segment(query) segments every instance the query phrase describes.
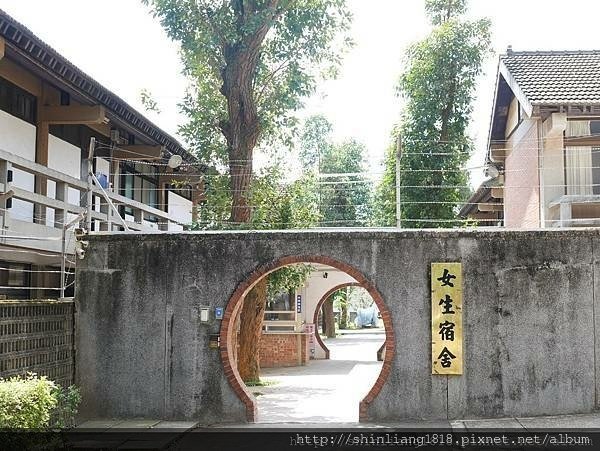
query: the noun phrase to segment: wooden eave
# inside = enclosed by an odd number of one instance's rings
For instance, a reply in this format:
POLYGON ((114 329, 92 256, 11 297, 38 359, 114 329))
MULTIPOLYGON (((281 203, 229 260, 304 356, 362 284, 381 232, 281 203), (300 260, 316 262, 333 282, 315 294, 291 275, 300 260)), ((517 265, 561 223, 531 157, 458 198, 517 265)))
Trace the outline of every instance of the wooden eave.
POLYGON ((0 36, 5 42, 5 53, 12 59, 34 72, 41 78, 49 81, 85 104, 92 105, 101 105, 105 107, 110 120, 126 130, 132 130, 133 134, 147 140, 147 144, 161 144, 172 154, 178 154, 188 163, 197 163, 195 157, 184 149, 177 141, 148 120, 120 98, 84 73, 33 34, 29 29, 16 21, 0 9, 0 36))

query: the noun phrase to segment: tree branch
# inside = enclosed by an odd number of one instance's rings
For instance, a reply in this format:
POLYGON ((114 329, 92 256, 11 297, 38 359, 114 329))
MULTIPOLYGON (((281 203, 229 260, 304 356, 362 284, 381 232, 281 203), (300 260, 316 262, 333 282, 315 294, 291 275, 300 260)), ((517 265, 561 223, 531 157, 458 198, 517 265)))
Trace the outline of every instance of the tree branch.
POLYGON ((266 77, 263 85, 258 93, 256 97, 256 102, 259 103, 263 96, 266 89, 275 78, 278 73, 288 67, 291 63, 292 57, 290 57, 282 62, 281 64, 266 77))

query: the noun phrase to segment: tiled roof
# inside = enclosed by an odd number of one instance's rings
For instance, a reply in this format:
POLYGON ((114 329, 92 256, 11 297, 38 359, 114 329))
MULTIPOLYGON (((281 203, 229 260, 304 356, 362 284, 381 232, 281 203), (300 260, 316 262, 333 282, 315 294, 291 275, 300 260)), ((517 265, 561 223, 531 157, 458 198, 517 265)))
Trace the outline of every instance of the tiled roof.
POLYGON ((103 105, 115 116, 166 148, 170 153, 181 155, 186 162, 198 162, 197 158, 189 152, 175 139, 150 121, 115 94, 107 89, 75 66, 51 47, 36 36, 26 27, 0 9, 0 38, 4 38, 7 44, 11 46, 18 52, 27 56, 45 71, 53 74, 67 85, 103 105))
POLYGON ((531 105, 582 104, 600 104, 600 50, 584 51, 539 51, 517 52, 509 50, 506 55, 501 56, 501 61, 506 67, 531 105))

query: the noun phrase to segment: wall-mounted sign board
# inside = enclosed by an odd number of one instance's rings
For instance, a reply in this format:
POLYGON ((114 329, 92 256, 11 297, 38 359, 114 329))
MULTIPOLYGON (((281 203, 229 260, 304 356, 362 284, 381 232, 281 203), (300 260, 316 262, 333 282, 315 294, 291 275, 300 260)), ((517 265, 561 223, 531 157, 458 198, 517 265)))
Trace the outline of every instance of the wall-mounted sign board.
POLYGON ((463 311, 462 286, 462 264, 454 261, 454 263, 431 263, 431 280, 432 342, 432 374, 451 375, 463 375, 463 328, 462 315, 463 311))

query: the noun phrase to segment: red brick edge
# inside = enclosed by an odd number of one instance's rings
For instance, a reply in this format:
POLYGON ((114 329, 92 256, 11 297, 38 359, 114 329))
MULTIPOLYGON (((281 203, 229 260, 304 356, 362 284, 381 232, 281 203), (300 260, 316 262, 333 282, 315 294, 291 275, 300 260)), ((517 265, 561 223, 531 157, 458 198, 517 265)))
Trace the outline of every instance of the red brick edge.
POLYGON ((226 378, 234 391, 246 407, 247 422, 255 422, 257 417, 257 409, 255 399, 247 389, 240 377, 236 366, 232 364, 233 347, 236 343, 233 339, 233 324, 242 304, 241 301, 250 289, 263 277, 277 269, 284 266, 297 263, 318 263, 330 266, 345 272, 356 280, 358 284, 367 290, 378 307, 382 317, 386 333, 385 347, 386 351, 382 369, 374 385, 359 405, 359 422, 365 422, 369 420, 368 411, 370 405, 380 392, 390 373, 395 350, 395 339, 390 312, 377 289, 365 276, 352 266, 325 256, 301 255, 297 256, 288 256, 259 267, 248 276, 245 281, 239 284, 231 297, 225 310, 220 332, 220 353, 226 378))
POLYGON ((320 300, 317 304, 315 310, 314 314, 313 323, 315 326, 315 337, 317 341, 324 351, 325 351, 326 359, 330 359, 330 351, 323 341, 318 331, 318 327, 317 323, 320 309, 321 309, 322 305, 328 297, 337 291, 343 288, 350 286, 362 286, 356 282, 347 282, 338 285, 329 290, 320 300))

